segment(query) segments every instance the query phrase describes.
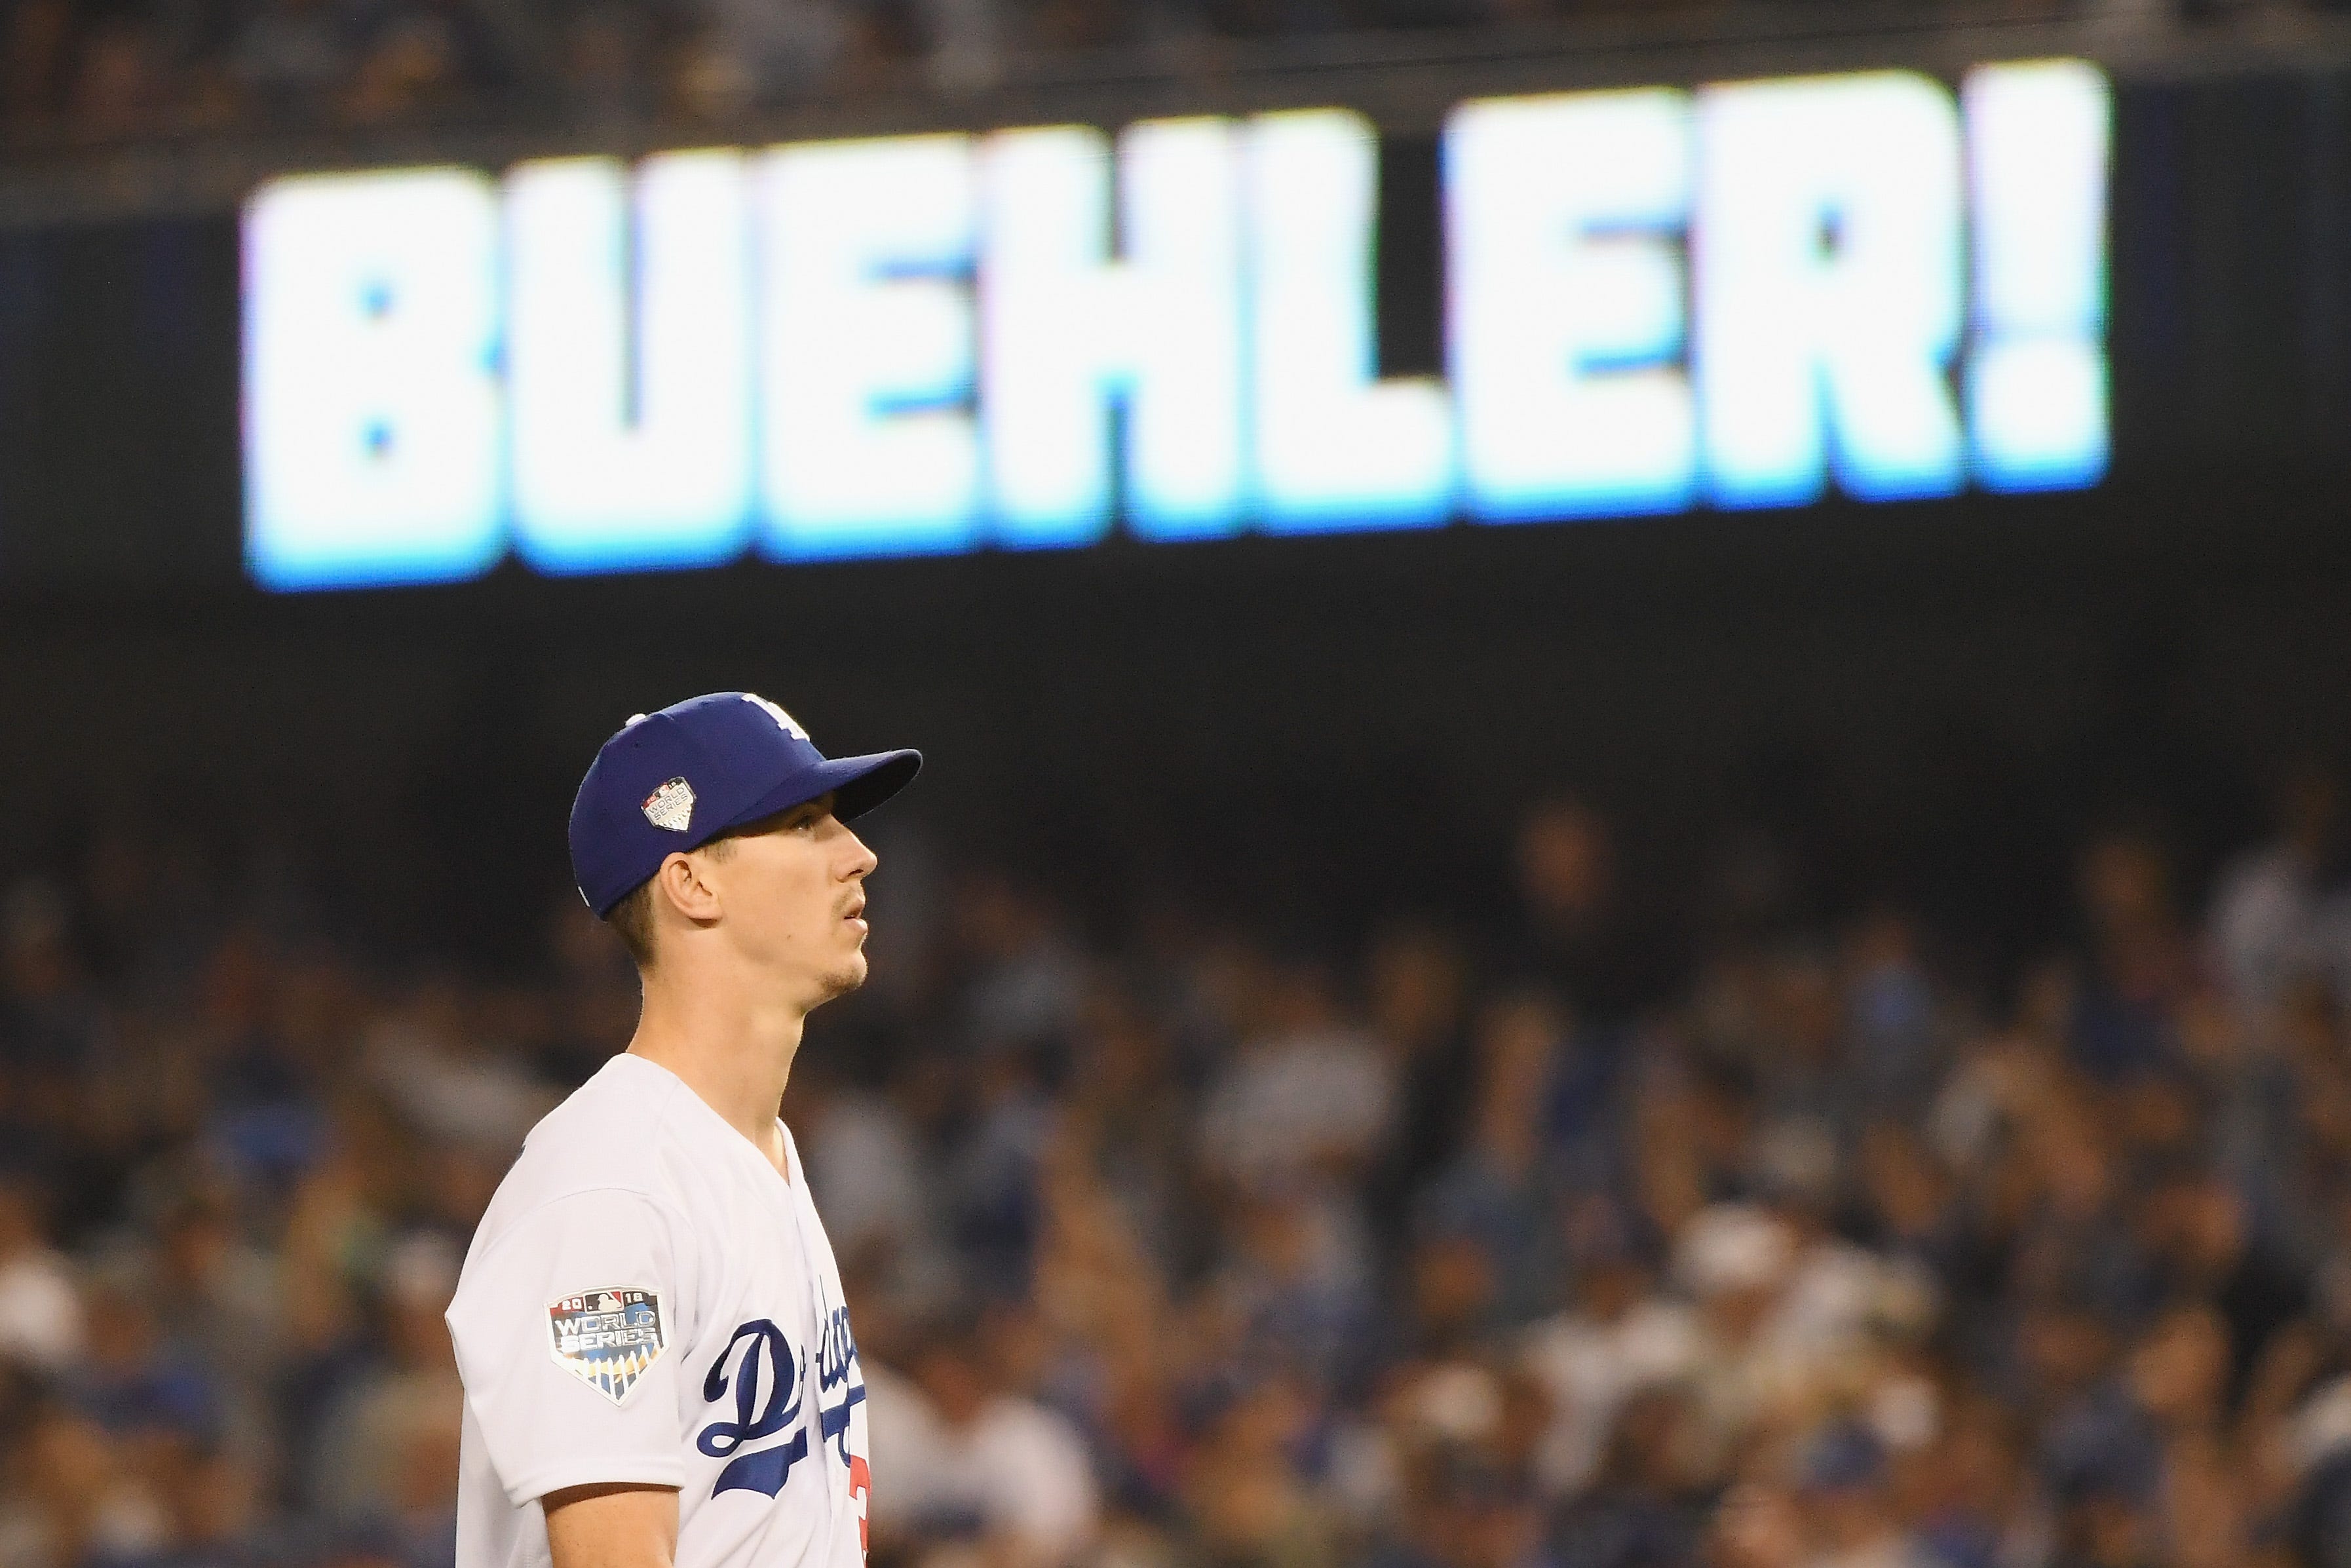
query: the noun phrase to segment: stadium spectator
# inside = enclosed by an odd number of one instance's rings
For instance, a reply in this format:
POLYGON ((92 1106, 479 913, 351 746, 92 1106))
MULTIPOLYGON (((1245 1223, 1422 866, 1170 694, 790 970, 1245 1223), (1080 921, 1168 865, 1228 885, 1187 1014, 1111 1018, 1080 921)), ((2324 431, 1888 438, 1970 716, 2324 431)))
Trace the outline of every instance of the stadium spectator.
MULTIPOLYGON (((789 1114, 839 1242, 870 1371, 876 1563, 1437 1568, 2318 1567, 2351 1558, 2351 1062, 2339 990, 2306 962, 2321 813, 2218 878, 2199 924, 2179 868, 2144 833, 2094 836, 2074 866, 2079 941, 1970 984, 1923 915, 1871 903, 1840 925, 1744 894, 1737 920, 1702 880, 1630 920, 1604 890, 1639 879, 1588 809, 1545 806, 1522 843, 1512 931, 1379 924, 1354 953, 1336 921, 1316 945, 1159 907, 1110 941, 992 874, 909 889, 906 967, 826 1019, 796 1075, 789 1114)), ((207 900, 194 851, 109 834, 0 899, 0 1568, 431 1568, 448 1561, 456 1393, 440 1322, 458 1246, 531 1119, 627 1037, 632 1002, 617 946, 573 907, 552 917, 538 973, 488 975, 399 958, 348 940, 277 878, 207 900)))

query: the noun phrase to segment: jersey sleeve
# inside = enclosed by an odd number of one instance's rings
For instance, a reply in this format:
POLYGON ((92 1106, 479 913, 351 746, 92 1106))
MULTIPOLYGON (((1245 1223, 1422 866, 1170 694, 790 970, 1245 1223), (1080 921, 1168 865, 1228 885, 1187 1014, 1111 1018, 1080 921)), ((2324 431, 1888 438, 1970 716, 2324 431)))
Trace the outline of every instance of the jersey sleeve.
POLYGON ((659 1206, 638 1193, 608 1189, 561 1196, 526 1214, 468 1262, 447 1315, 467 1403, 501 1484, 516 1507, 560 1489, 599 1482, 683 1486, 685 1477, 679 1389, 684 1281, 672 1224, 659 1206))

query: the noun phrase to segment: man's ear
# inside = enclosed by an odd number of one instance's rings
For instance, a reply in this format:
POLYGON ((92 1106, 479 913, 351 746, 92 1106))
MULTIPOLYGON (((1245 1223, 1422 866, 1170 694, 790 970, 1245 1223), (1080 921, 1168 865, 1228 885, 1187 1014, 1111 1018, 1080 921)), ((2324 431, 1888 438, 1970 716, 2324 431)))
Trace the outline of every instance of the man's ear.
POLYGON ((704 877, 701 860, 684 852, 673 852, 665 858, 652 880, 657 897, 664 902, 683 918, 697 925, 712 924, 724 913, 718 893, 704 877))

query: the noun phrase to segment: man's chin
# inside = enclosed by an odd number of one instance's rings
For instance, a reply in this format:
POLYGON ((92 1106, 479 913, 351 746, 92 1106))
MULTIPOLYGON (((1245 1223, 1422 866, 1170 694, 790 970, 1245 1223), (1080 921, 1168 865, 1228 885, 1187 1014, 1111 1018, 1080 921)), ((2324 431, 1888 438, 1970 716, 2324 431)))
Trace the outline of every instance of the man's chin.
POLYGON ((868 961, 860 952, 849 962, 823 975, 820 982, 824 1000, 831 1000, 853 992, 865 983, 869 969, 868 961))

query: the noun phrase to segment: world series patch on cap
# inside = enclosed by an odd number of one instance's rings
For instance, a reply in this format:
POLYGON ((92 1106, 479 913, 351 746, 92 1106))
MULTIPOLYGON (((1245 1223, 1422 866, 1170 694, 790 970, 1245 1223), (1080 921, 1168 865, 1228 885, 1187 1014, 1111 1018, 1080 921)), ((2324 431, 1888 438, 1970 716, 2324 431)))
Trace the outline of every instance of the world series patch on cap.
POLYGON ((551 1356, 560 1365, 618 1405, 624 1403, 629 1394, 665 1349, 665 1330, 659 1296, 653 1291, 630 1287, 609 1287, 558 1299, 548 1305, 551 1356))

